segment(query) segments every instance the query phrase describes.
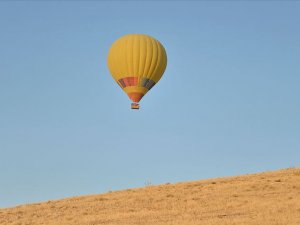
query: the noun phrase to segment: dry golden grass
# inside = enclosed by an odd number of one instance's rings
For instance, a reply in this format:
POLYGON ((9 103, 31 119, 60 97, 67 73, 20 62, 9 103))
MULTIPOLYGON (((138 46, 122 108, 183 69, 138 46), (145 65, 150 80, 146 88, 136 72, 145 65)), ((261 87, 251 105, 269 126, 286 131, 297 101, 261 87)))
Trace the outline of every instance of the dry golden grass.
POLYGON ((155 186, 148 186, 143 188, 126 190, 97 195, 71 198, 55 201, 26 205, 5 209, 0 209, 0 225, 101 225, 105 224, 116 225, 205 225, 300 225, 300 168, 294 168, 271 172, 233 177, 155 186))

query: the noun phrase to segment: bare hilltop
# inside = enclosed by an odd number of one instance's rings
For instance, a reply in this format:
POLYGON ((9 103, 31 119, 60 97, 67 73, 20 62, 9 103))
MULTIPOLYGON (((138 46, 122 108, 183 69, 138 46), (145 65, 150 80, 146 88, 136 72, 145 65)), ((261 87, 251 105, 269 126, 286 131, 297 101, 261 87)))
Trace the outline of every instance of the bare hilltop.
POLYGON ((143 188, 130 189, 102 194, 70 198, 59 200, 19 206, 12 208, 0 209, 0 225, 7 225, 300 225, 300 168, 291 168, 278 171, 232 177, 220 178, 172 184, 166 184, 155 186, 147 186, 143 188))

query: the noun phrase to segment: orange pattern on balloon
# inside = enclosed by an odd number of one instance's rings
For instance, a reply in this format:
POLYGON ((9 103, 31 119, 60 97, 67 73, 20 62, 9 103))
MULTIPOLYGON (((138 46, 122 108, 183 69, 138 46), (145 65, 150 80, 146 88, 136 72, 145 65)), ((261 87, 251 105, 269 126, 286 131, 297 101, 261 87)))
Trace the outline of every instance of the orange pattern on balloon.
POLYGON ((144 95, 145 94, 134 92, 130 93, 128 93, 129 98, 134 102, 139 102, 142 98, 144 95))
POLYGON ((133 86, 137 86, 138 84, 138 77, 127 77, 120 79, 119 82, 123 87, 133 86))

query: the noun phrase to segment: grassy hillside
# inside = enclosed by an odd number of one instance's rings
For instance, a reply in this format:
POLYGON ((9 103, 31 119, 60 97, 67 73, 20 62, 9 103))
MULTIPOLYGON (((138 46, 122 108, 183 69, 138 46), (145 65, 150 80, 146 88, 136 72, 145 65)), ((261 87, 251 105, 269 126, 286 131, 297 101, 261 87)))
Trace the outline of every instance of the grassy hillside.
POLYGON ((172 184, 167 184, 120 191, 97 195, 70 198, 61 200, 20 206, 14 208, 0 209, 0 225, 7 225, 92 225, 101 225, 105 224, 114 225, 197 225, 300 225, 300 168, 294 168, 271 172, 249 175, 172 184))

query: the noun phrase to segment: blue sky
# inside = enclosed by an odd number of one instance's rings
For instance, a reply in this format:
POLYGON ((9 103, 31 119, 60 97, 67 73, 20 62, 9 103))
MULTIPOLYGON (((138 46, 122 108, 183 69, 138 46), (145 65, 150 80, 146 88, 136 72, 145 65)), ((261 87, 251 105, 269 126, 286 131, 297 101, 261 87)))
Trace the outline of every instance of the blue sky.
POLYGON ((143 186, 147 182, 158 184, 258 172, 296 166, 300 166, 300 28, 300 2, 292 1, 211 1, 165 1, 127 2, 113 1, 75 1, 14 2, 2 1, 0 8, 0 207, 7 207, 34 202, 143 186), (109 46, 119 37, 129 33, 144 33, 155 37, 165 46, 168 56, 168 65, 164 77, 141 101, 141 111, 130 111, 130 101, 110 76, 106 63, 109 46))

